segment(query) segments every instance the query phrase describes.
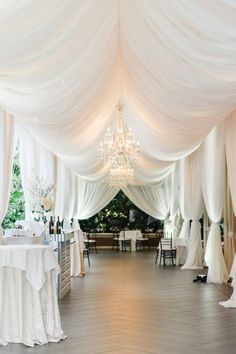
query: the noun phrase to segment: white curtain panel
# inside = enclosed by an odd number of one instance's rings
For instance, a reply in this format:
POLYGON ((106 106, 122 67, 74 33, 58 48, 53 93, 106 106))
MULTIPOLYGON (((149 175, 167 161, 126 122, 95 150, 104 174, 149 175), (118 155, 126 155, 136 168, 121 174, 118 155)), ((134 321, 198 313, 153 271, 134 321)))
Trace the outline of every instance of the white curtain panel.
POLYGON ((179 218, 176 217, 180 214, 179 194, 179 163, 177 162, 174 166, 172 173, 170 175, 170 219, 172 220, 176 219, 177 223, 179 222, 179 218), (178 218, 178 222, 177 220, 178 218))
POLYGON ((212 223, 210 228, 205 253, 205 260, 208 267, 208 273, 207 280, 208 282, 221 283, 226 282, 228 278, 228 272, 225 263, 222 251, 219 223, 221 219, 223 210, 224 200, 225 170, 225 156, 224 123, 222 123, 213 129, 202 146, 202 187, 205 205, 209 217, 212 223))
POLYGON ((168 217, 170 209, 170 178, 166 182, 160 185, 136 186, 129 185, 128 187, 122 188, 123 191, 132 202, 139 208, 148 214, 157 219, 164 220, 168 217))
POLYGON ((189 239, 190 235, 190 215, 188 202, 187 198, 188 194, 187 190, 186 171, 186 167, 185 167, 187 163, 185 159, 181 159, 178 163, 178 171, 179 173, 177 177, 179 185, 179 203, 180 213, 182 217, 183 221, 183 223, 181 228, 179 237, 189 239))
POLYGON ((119 191, 119 189, 115 187, 110 186, 106 183, 92 183, 82 179, 78 177, 77 180, 77 202, 76 209, 74 213, 74 217, 81 220, 86 219, 94 215, 104 208, 116 195, 119 191))
POLYGON ((69 221, 73 218, 82 220, 93 216, 106 206, 115 196, 118 192, 120 190, 114 187, 110 187, 105 183, 98 183, 100 182, 93 183, 82 179, 73 173, 62 161, 58 160, 57 181, 57 186, 56 203, 55 214, 69 221))
POLYGON ((62 161, 58 159, 57 162, 57 171, 56 194, 55 211, 55 215, 60 217, 60 219, 65 219, 70 221, 73 216, 75 201, 77 197, 76 192, 76 177, 66 165, 62 161))
POLYGON ((213 283, 221 283, 226 282, 229 278, 229 273, 225 264, 225 262, 222 254, 221 235, 219 224, 212 223, 209 233, 208 238, 206 249, 205 258, 206 263, 208 267, 208 271, 207 280, 208 283, 212 282, 213 283))
POLYGON ((184 220, 179 234, 179 238, 189 239, 190 237, 190 220, 186 219, 188 220, 184 220))
POLYGON ((182 218, 180 214, 179 195, 179 163, 177 162, 174 167, 173 171, 170 176, 171 189, 170 190, 170 213, 169 218, 171 222, 171 233, 173 238, 179 237, 182 225, 182 218))
POLYGON ((0 105, 31 130, 44 147, 58 156, 81 177, 91 181, 101 180, 108 173, 108 167, 97 160, 97 149, 103 138, 107 125, 114 125, 114 107, 123 95, 125 108, 124 116, 128 125, 133 127, 134 133, 142 148, 142 158, 134 166, 136 179, 143 183, 159 183, 160 170, 166 177, 173 161, 186 156, 196 149, 215 125, 226 118, 235 107, 236 97, 236 48, 235 44, 236 30, 235 21, 236 11, 235 2, 226 0, 205 1, 107 0, 73 0, 59 1, 9 0, 0 3, 0 105))
POLYGON ((13 160, 14 142, 14 118, 10 114, 6 112, 0 107, 0 197, 1 195, 0 204, 0 242, 1 240, 3 231, 1 225, 5 216, 7 212, 8 206, 9 195, 11 183, 12 164, 13 160))
POLYGON ((39 143, 36 140, 28 130, 21 126, 19 127, 20 151, 21 173, 26 205, 26 218, 32 218, 32 210, 30 201, 31 197, 29 190, 35 182, 36 176, 43 179, 48 183, 56 183, 55 210, 55 215, 63 219, 69 220, 74 217, 75 218, 85 219, 95 214, 108 204, 119 191, 115 188, 111 188, 104 183, 90 183, 80 178, 67 167, 64 162, 59 159, 53 154, 47 150, 39 143))
POLYGON ((200 166, 201 158, 200 152, 201 151, 197 150, 189 156, 184 159, 180 161, 180 208, 183 212, 183 217, 186 221, 183 225, 183 232, 180 236, 183 237, 183 234, 188 229, 188 220, 191 219, 192 220, 191 224, 188 252, 187 258, 185 263, 181 269, 198 269, 203 267, 203 259, 201 239, 201 226, 199 220, 203 213, 203 199, 201 187, 201 170, 200 166))
POLYGON ((32 198, 31 191, 35 183, 37 177, 44 180, 47 184, 55 182, 56 175, 55 168, 55 156, 45 148, 41 146, 28 130, 22 125, 17 125, 17 130, 19 137, 20 164, 21 168, 21 172, 22 184, 24 193, 25 201, 25 216, 26 220, 31 219, 32 217, 32 206, 31 204, 32 198))
POLYGON ((226 153, 227 163, 228 179, 232 200, 234 212, 234 215, 236 215, 236 170, 235 165, 236 167, 236 111, 235 111, 227 118, 225 128, 225 133, 226 153))

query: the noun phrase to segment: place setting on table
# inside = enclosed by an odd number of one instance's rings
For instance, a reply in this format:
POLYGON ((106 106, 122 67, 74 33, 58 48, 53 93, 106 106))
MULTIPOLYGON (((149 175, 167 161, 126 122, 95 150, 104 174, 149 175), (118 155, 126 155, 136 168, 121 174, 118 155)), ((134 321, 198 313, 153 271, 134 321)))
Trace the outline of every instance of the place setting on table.
MULTIPOLYGON (((6 346, 9 343, 21 343, 27 346, 32 347, 36 344, 42 345, 50 342, 58 342, 66 338, 61 326, 60 314, 58 304, 58 287, 61 286, 62 280, 60 272, 59 259, 54 247, 45 244, 46 229, 44 225, 34 221, 21 221, 17 223, 15 228, 5 230, 3 237, 0 238, 0 286, 1 290, 0 305, 0 345, 6 346)), ((68 276, 70 279, 70 268, 68 276)), ((70 240, 68 240, 68 249, 70 240)))

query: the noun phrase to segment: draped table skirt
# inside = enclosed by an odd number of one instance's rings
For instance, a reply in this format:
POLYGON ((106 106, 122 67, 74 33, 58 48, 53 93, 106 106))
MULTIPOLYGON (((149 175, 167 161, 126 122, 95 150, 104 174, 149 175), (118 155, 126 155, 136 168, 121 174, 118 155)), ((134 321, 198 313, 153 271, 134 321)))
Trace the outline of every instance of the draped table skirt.
POLYGON ((24 271, 13 267, 0 267, 0 287, 1 291, 0 302, 0 345, 6 345, 9 343, 22 343, 28 346, 32 347, 36 344, 45 344, 49 342, 58 342, 62 339, 66 338, 62 330, 58 305, 56 286, 56 279, 57 273, 55 269, 45 272, 45 280, 44 284, 40 290, 36 290, 26 278, 24 271))

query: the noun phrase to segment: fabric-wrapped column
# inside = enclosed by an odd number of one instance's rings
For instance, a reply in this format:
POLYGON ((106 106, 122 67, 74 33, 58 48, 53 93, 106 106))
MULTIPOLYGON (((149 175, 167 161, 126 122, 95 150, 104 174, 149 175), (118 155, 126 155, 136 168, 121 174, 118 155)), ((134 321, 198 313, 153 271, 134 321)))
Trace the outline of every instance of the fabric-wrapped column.
POLYGON ((222 251, 220 230, 219 223, 221 219, 224 201, 225 166, 224 126, 222 123, 212 130, 202 146, 202 160, 203 164, 202 169, 202 189, 207 212, 212 224, 209 233, 207 242, 205 258, 208 269, 208 273, 207 282, 221 283, 226 282, 228 278, 228 274, 222 251))
POLYGON ((188 250, 188 256, 186 261, 182 268, 183 269, 199 269, 203 268, 203 261, 202 263, 203 257, 201 241, 201 225, 199 221, 192 221, 190 231, 190 238, 188 250))
POLYGON ((222 253, 221 236, 220 228, 219 223, 214 223, 214 221, 211 225, 209 233, 208 238, 205 254, 205 260, 208 267, 208 271, 207 282, 220 283, 226 282, 228 278, 228 271, 225 264, 224 258, 222 253))
POLYGON ((203 211, 203 200, 201 188, 200 169, 200 154, 198 150, 192 154, 184 159, 180 161, 180 206, 181 212, 185 220, 183 224, 182 229, 180 235, 181 239, 182 237, 188 238, 189 226, 189 220, 192 219, 190 231, 188 253, 186 261, 182 268, 183 269, 198 269, 203 267, 202 255, 201 234, 201 229, 199 221, 202 215, 203 211))
POLYGON ((188 220, 184 220, 183 222, 179 236, 179 238, 184 238, 189 239, 190 233, 190 220, 186 219, 188 220))

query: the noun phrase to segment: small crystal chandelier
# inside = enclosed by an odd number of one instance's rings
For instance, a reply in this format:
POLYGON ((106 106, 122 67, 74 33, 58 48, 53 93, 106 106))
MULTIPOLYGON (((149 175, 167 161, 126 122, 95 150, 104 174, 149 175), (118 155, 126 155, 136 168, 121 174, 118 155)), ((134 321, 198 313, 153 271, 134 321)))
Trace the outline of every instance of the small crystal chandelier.
POLYGON ((129 184, 132 184, 134 180, 134 172, 132 168, 129 164, 125 165, 121 165, 116 167, 112 167, 108 176, 108 181, 111 186, 124 187, 129 184))
POLYGON ((108 179, 110 185, 122 187, 133 183, 134 175, 134 171, 129 163, 137 161, 140 157, 141 152, 139 143, 135 141, 134 135, 131 128, 127 129, 124 123, 123 118, 123 105, 119 103, 116 108, 117 108, 117 119, 115 128, 111 131, 109 127, 103 141, 99 147, 99 159, 105 163, 110 163, 111 167, 108 179))

